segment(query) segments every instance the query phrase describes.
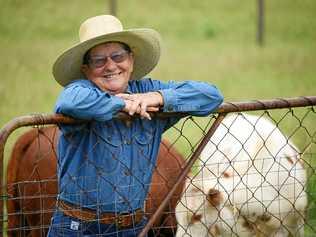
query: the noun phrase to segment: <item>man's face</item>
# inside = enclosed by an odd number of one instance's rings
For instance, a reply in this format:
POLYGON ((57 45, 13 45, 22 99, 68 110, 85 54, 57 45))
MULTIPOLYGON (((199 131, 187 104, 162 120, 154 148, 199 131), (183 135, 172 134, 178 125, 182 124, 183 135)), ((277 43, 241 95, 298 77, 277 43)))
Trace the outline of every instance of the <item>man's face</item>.
POLYGON ((95 84, 102 90, 111 94, 115 94, 122 93, 126 91, 129 79, 133 70, 133 65, 134 61, 132 53, 127 52, 120 43, 111 42, 98 45, 91 49, 88 58, 88 64, 82 65, 81 69, 87 78, 95 84))

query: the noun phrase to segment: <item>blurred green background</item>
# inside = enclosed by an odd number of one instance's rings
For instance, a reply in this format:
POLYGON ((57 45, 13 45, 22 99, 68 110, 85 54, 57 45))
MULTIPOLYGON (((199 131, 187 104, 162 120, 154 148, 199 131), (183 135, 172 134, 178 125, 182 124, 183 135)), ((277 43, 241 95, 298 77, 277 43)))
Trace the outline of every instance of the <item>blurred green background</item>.
MULTIPOLYGON (((236 1, 232 0, 170 0, 166 1, 148 0, 117 0, 117 14, 125 28, 133 28, 146 27, 153 28, 160 32, 163 39, 163 50, 160 62, 150 76, 162 80, 193 80, 206 81, 216 84, 224 94, 226 101, 238 101, 316 95, 316 0, 265 0, 265 25, 264 46, 260 47, 256 41, 257 27, 257 0, 236 1)), ((79 25, 87 18, 96 15, 110 13, 109 0, 84 1, 80 0, 0 0, 0 81, 0 127, 15 117, 28 114, 52 112, 56 98, 62 89, 54 80, 51 71, 52 66, 57 56, 77 42, 79 25)), ((307 109, 301 109, 297 120, 286 111, 276 111, 272 116, 280 120, 284 114, 291 121, 279 123, 290 134, 296 134, 292 137, 301 149, 312 144, 309 154, 315 163, 315 112, 306 114, 307 109), (302 125, 301 120, 307 116, 309 121, 302 125)), ((311 220, 316 221, 315 203, 316 189, 315 169, 312 169, 309 185, 311 220)), ((180 132, 172 130, 170 135, 184 154, 191 153, 191 145, 182 145, 189 142, 176 140, 183 134, 173 136, 180 132)), ((187 137, 195 142, 203 135, 203 131, 196 133, 190 126, 187 137)))
MULTIPOLYGON (((189 79, 213 82, 222 90, 226 101, 236 101, 256 99, 267 99, 279 97, 294 97, 304 95, 315 95, 316 73, 316 0, 265 0, 265 47, 259 47, 256 41, 257 21, 257 1, 251 0, 236 1, 230 0, 201 0, 197 1, 187 0, 171 0, 165 1, 145 0, 117 0, 117 14, 126 28, 145 27, 153 28, 161 33, 163 40, 163 51, 160 63, 150 76, 163 80, 180 80, 189 79)), ((109 13, 109 0, 84 1, 80 0, 56 1, 26 0, 0 0, 0 70, 1 74, 0 93, 0 127, 16 116, 35 113, 51 113, 57 96, 62 88, 54 81, 51 71, 52 65, 59 54, 78 41, 78 28, 85 19, 95 15, 109 13)))

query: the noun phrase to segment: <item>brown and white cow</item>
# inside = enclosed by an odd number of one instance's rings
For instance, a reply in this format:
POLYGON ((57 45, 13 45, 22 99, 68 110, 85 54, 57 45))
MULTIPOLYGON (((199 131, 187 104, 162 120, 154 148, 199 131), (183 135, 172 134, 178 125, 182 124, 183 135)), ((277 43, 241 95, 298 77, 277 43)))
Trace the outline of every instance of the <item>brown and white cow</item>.
MULTIPOLYGON (((26 236, 33 237, 46 236, 52 214, 54 212, 57 192, 56 169, 56 146, 59 135, 58 127, 53 126, 37 129, 32 129, 19 137, 14 146, 8 166, 7 173, 8 194, 9 198, 7 203, 8 217, 8 236, 26 236)), ((185 161, 181 155, 165 140, 163 140, 160 147, 157 163, 157 167, 153 175, 152 181, 146 204, 146 212, 150 217, 160 204, 166 195, 172 187, 181 171, 185 161)), ((184 181, 171 200, 163 215, 155 221, 151 235, 159 236, 172 236, 176 230, 175 206, 179 199, 184 186, 184 181)))

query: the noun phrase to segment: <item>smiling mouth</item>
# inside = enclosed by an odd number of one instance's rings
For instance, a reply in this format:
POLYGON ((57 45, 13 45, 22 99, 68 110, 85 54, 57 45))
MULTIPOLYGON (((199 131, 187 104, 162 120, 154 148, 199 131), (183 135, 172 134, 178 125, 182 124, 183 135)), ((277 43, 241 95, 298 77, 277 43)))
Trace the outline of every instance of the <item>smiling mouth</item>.
POLYGON ((103 76, 105 79, 112 79, 121 74, 121 72, 117 73, 115 73, 107 74, 103 76))

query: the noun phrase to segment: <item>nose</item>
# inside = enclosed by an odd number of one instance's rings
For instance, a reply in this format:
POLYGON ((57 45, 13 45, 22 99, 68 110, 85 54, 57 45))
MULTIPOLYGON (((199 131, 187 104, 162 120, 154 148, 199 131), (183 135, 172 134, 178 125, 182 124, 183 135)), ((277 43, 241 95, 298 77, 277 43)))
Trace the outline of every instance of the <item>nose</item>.
POLYGON ((211 205, 215 207, 218 206, 224 201, 221 193, 219 190, 211 188, 211 190, 210 188, 207 195, 207 199, 211 205))
POLYGON ((108 57, 104 66, 104 70, 107 71, 111 71, 115 70, 117 66, 115 62, 109 57, 108 57))

